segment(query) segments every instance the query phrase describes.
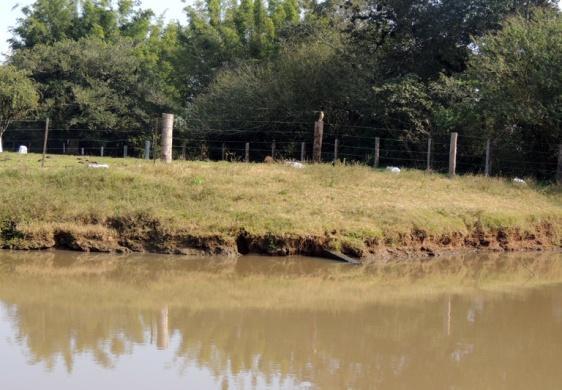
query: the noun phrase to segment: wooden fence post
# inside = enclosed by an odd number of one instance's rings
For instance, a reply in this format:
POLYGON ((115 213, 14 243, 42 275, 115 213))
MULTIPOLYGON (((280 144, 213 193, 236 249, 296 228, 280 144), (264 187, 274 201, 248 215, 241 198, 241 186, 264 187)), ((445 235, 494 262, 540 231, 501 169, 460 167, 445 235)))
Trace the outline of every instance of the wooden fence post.
POLYGON ((43 145, 43 154, 42 158, 41 167, 44 168, 45 160, 46 159, 47 145, 48 138, 49 124, 50 119, 48 118, 47 117, 45 124, 44 142, 43 145))
POLYGON ((250 159, 250 143, 247 142, 245 145, 245 162, 248 163, 250 159))
POLYGON ((149 161, 150 157, 151 141, 150 140, 146 140, 145 142, 144 159, 149 161))
POLYGON ((184 141, 182 144, 182 149, 181 156, 182 160, 186 160, 187 158, 186 147, 187 149, 187 143, 184 141))
POLYGON ((301 159, 300 157, 301 162, 305 162, 305 146, 306 148, 305 142, 301 142, 301 159))
POLYGON ((85 152, 84 154, 84 149, 85 148, 81 147, 81 155, 84 156, 85 152))
POLYGON ((488 139, 486 143, 486 148, 485 167, 485 175, 486 177, 490 176, 491 172, 491 141, 488 139))
POLYGON ((208 145, 205 143, 204 142, 201 146, 201 160, 207 160, 209 159, 208 152, 208 145))
POLYGON ((338 147, 339 141, 336 137, 334 145, 334 162, 335 164, 338 160, 338 147))
POLYGON ((62 148, 63 152, 62 154, 66 154, 66 142, 63 142, 62 148))
POLYGON ((104 155, 104 146, 101 146, 100 149, 100 156, 103 157, 104 155))
POLYGON ((123 158, 127 158, 128 156, 128 147, 129 146, 125 145, 123 147, 123 158))
POLYGON ((322 143, 324 124, 323 120, 324 114, 323 112, 319 112, 318 119, 315 123, 314 128, 313 152, 313 163, 320 163, 322 159, 321 154, 322 156, 322 143))
POLYGON ((428 139, 427 150, 427 154, 426 169, 428 172, 431 171, 431 157, 432 143, 432 139, 430 136, 428 139))
POLYGON ((379 167, 380 159, 380 139, 381 138, 377 137, 375 139, 375 152, 374 163, 374 167, 377 168, 379 167))
POLYGON ((174 115, 165 113, 162 116, 162 127, 161 131, 162 137, 162 146, 161 157, 162 161, 168 163, 172 163, 172 153, 173 133, 174 115))
POLYGON ((451 177, 456 175, 456 167, 457 147, 458 133, 456 132, 452 132, 454 133, 451 133, 450 143, 449 162, 449 176, 452 176, 451 177))
POLYGON ((271 156, 274 161, 275 159, 276 145, 276 141, 274 140, 273 140, 271 148, 271 156))
POLYGON ((562 144, 560 144, 559 147, 558 163, 557 168, 557 182, 558 184, 562 184, 562 144))
POLYGON ((226 156, 226 148, 225 143, 222 143, 221 152, 221 157, 223 161, 225 160, 226 156))

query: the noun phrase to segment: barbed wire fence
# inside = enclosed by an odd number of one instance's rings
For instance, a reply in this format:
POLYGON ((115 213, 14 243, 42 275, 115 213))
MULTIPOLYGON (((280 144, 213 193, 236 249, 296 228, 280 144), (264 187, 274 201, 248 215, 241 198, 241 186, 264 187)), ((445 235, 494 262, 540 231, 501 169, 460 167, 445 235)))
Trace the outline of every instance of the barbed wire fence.
MULTIPOLYGON (((450 174, 480 174, 488 176, 517 177, 532 177, 544 180, 562 182, 562 145, 534 142, 535 149, 524 150, 516 144, 482 137, 454 133, 419 136, 413 139, 406 137, 404 129, 379 128, 325 123, 322 135, 320 157, 313 161, 314 151, 314 123, 298 122, 274 122, 246 121, 244 126, 238 127, 217 120, 217 126, 200 128, 177 126, 172 144, 173 158, 179 160, 198 160, 252 162, 262 162, 269 158, 275 161, 290 160, 294 161, 363 164, 379 168, 390 166, 417 169, 450 174)), ((158 120, 145 128, 134 130, 119 130, 51 127, 44 121, 31 120, 13 122, 3 136, 4 151, 18 151, 20 146, 25 146, 29 153, 40 153, 97 157, 157 159, 161 156, 160 127, 158 120)))

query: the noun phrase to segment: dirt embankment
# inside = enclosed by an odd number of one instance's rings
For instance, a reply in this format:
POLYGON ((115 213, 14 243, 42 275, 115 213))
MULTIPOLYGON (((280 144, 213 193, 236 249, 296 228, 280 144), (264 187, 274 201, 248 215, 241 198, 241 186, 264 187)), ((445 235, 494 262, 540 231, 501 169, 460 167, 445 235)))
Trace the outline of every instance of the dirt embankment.
POLYGON ((1 249, 36 250, 55 248, 89 252, 125 253, 130 252, 146 252, 185 255, 212 255, 235 256, 242 254, 254 253, 275 256, 302 255, 322 257, 326 255, 326 250, 336 250, 348 256, 365 261, 382 259, 425 256, 430 257, 448 253, 473 250, 508 251, 534 251, 562 249, 562 240, 552 225, 544 223, 527 230, 509 229, 486 230, 479 226, 474 226, 469 233, 457 233, 438 235, 432 235, 421 229, 415 229, 407 233, 396 234, 390 237, 367 239, 363 241, 346 241, 341 232, 334 231, 321 236, 313 235, 255 235, 242 230, 227 234, 199 235, 186 231, 168 229, 156 219, 137 216, 131 217, 112 218, 102 221, 84 221, 80 224, 67 223, 53 224, 30 228, 12 221, 4 222, 0 227, 0 245, 1 249))

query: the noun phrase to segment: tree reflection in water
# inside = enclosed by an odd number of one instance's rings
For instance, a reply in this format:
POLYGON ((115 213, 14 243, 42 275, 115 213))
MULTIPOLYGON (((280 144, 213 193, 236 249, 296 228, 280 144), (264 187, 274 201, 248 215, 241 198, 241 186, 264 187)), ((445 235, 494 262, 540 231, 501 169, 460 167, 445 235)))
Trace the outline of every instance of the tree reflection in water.
MULTIPOLYGON (((161 301, 158 289, 165 285, 170 269, 176 274, 194 272, 191 265, 168 264, 169 269, 155 276, 148 272, 130 271, 126 267, 151 267, 155 264, 104 264, 112 278, 85 271, 91 259, 59 262, 56 254, 28 255, 33 261, 12 258, 1 260, 0 302, 15 332, 15 337, 32 364, 41 363, 52 369, 61 356, 68 372, 73 373, 76 356, 87 354, 100 366, 119 371, 119 357, 136 353, 138 345, 153 345, 153 349, 174 349, 174 364, 179 376, 190 365, 208 368, 217 380, 226 382, 250 374, 256 384, 259 377, 269 383, 279 378, 324 388, 557 388, 562 382, 562 372, 558 368, 562 355, 562 289, 559 285, 492 291, 471 290, 465 293, 440 293, 407 299, 372 301, 360 306, 346 307, 334 302, 332 307, 267 308, 238 306, 203 309, 180 291, 174 299, 169 295, 161 301), (106 288, 110 289, 113 299, 101 293, 106 288), (115 289, 116 279, 121 289, 115 289), (145 275, 152 275, 148 283, 145 275)), ((511 270, 519 262, 552 275, 562 257, 558 254, 540 257, 504 259, 511 270)), ((213 265, 209 272, 222 272, 236 284, 236 267, 243 268, 242 275, 249 271, 244 266, 232 261, 213 265)), ((482 277, 482 270, 493 265, 483 263, 465 273, 482 277)), ((285 282, 291 283, 310 271, 301 269, 285 282)), ((237 294, 235 290, 213 291, 212 294, 237 294)))

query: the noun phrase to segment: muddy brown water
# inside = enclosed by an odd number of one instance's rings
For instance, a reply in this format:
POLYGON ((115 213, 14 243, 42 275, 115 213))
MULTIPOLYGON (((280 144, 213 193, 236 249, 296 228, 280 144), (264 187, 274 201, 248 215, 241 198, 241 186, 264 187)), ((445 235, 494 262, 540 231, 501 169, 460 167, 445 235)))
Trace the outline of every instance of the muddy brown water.
POLYGON ((0 389, 561 389, 562 384, 562 254, 503 255, 494 257, 476 255, 419 263, 350 271, 349 266, 323 260, 302 258, 271 259, 248 257, 232 260, 204 258, 184 260, 163 256, 126 256, 90 255, 65 252, 33 253, 0 252, 0 389), (317 298, 298 305, 299 291, 295 291, 295 305, 266 306, 276 292, 288 286, 307 294, 306 286, 318 280, 317 298), (382 291, 407 290, 413 284, 410 294, 380 299, 366 294, 364 304, 355 304, 353 286, 365 294, 365 286, 382 291), (250 295, 253 282, 260 285, 255 297, 250 295), (350 284, 346 272, 360 274, 350 284), (333 292, 341 277, 342 291, 333 292), (391 273, 401 282, 395 283, 385 273, 391 273), (435 290, 425 288, 428 284, 440 284, 435 290), (322 294, 330 299, 328 306, 322 300, 322 294))

